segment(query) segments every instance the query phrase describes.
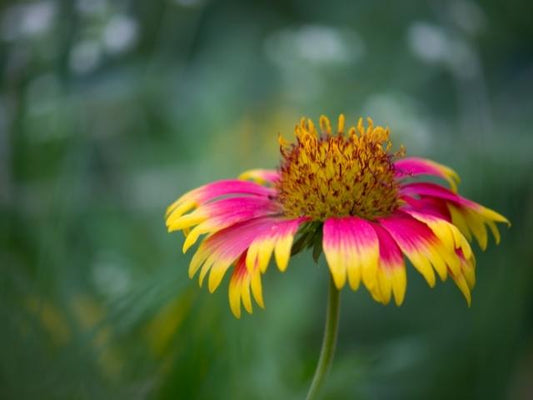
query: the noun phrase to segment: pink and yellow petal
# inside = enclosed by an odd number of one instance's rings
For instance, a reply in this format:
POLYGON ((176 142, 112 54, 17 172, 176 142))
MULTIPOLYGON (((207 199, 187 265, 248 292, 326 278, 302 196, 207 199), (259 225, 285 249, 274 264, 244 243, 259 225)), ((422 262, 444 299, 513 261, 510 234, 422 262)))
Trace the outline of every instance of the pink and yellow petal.
POLYGON ((381 299, 384 304, 388 304, 392 295, 394 296, 395 302, 398 306, 402 304, 405 296, 407 282, 405 266, 401 251, 393 238, 389 235, 387 231, 378 224, 372 224, 379 241, 379 255, 378 278, 381 299))
POLYGON ((457 192, 457 186, 460 181, 458 174, 452 169, 446 166, 430 160, 421 158, 411 157, 398 160, 394 164, 396 171, 396 176, 400 178, 419 175, 430 175, 439 177, 445 179, 449 184, 451 188, 454 192, 457 192))
POLYGON ((412 183, 410 184, 402 185, 400 189, 402 195, 413 195, 422 197, 426 196, 446 201, 447 204, 452 204, 457 208, 469 210, 481 216, 485 220, 490 220, 495 222, 504 223, 510 226, 510 223, 507 218, 495 211, 481 205, 475 202, 465 198, 441 186, 431 183, 412 183))
POLYGON ((172 213, 167 218, 166 223, 169 231, 173 231, 191 227, 200 223, 208 219, 218 218, 223 220, 223 217, 229 218, 235 215, 245 214, 241 217, 249 219, 248 214, 258 211, 269 211, 274 208, 271 200, 265 197, 251 196, 235 197, 225 198, 201 205, 197 208, 189 213, 184 214, 172 213))
POLYGON ((210 280, 210 290, 215 290, 230 264, 236 259, 248 248, 255 238, 259 236, 265 228, 269 226, 272 222, 270 218, 257 218, 247 221, 238 223, 223 229, 204 239, 197 251, 192 258, 189 270, 189 276, 192 277, 201 267, 200 278, 200 285, 208 272, 211 269, 213 276, 210 280))
POLYGON ((284 221, 276 226, 276 241, 274 251, 276 263, 280 271, 284 272, 287 268, 291 252, 292 245, 296 234, 299 228, 304 222, 308 221, 307 216, 284 221))
POLYGON ((508 220, 500 214, 479 204, 458 195, 438 185, 430 183, 414 183, 401 186, 401 191, 403 195, 428 196, 446 202, 450 215, 453 224, 457 226, 466 237, 470 241, 473 234, 482 249, 485 249, 487 244, 487 234, 485 224, 488 224, 494 236, 496 241, 499 241, 499 233, 497 229, 496 222, 510 224, 508 220))
POLYGON ((234 268, 233 273, 230 279, 228 293, 230 308, 232 312, 236 318, 240 318, 241 314, 241 310, 242 292, 243 285, 246 286, 247 282, 246 282, 249 278, 248 272, 244 263, 243 256, 237 261, 237 262, 234 268))
MULTIPOLYGON (((189 275, 191 279, 200 269, 199 280, 200 286, 209 274, 208 287, 210 292, 215 291, 220 284, 226 272, 238 258, 239 269, 243 266, 249 270, 247 274, 242 273, 237 283, 233 281, 232 293, 239 293, 239 300, 247 310, 251 311, 250 292, 254 297, 259 305, 263 307, 262 292, 259 274, 265 270, 272 253, 278 244, 288 243, 288 254, 290 254, 290 243, 299 226, 305 219, 301 218, 290 220, 285 220, 278 217, 260 217, 235 224, 214 233, 203 240, 193 257, 189 269, 189 275)), ((231 301, 236 302, 233 296, 231 301)), ((234 310, 235 303, 231 309, 234 310)))
POLYGON ((190 279, 192 279, 205 262, 208 257, 210 253, 204 241, 199 247, 196 252, 193 256, 189 265, 188 274, 190 279))
POLYGON ((239 319, 241 315, 241 303, 248 313, 252 313, 253 309, 252 304, 252 295, 258 305, 262 308, 264 307, 262 295, 262 289, 259 269, 257 267, 251 272, 246 266, 246 253, 243 253, 237 260, 230 280, 228 293, 231 312, 239 319))
POLYGON ((266 270, 270 261, 272 253, 274 250, 276 238, 271 236, 265 237, 260 237, 254 240, 250 246, 247 252, 246 264, 247 268, 251 270, 258 267, 263 274, 266 270))
POLYGON ((184 215, 180 215, 176 213, 172 213, 166 220, 168 232, 171 232, 186 229, 205 221, 209 218, 208 210, 204 207, 205 208, 199 208, 189 213, 184 215))
POLYGON ((339 223, 340 219, 330 218, 324 223, 323 230, 323 249, 329 269, 337 289, 341 289, 344 285, 346 281, 347 267, 348 261, 352 256, 352 247, 344 244, 346 237, 341 234, 341 224, 339 223))
POLYGON ((169 230, 184 229, 189 229, 193 226, 198 225, 186 233, 186 239, 184 243, 183 250, 185 252, 195 243, 202 234, 210 234, 235 224, 241 222, 256 218, 275 214, 279 212, 278 208, 270 199, 257 197, 244 197, 242 198, 228 198, 204 205, 190 213, 173 220, 168 223, 169 230))
POLYGON ((267 188, 252 182, 237 180, 221 180, 202 186, 187 193, 179 198, 167 208, 166 215, 167 221, 177 218, 196 207, 200 205, 214 200, 223 196, 230 196, 243 195, 267 197, 274 194, 273 189, 267 188))
POLYGON ((217 289, 221 282, 225 274, 230 267, 234 260, 229 261, 229 258, 222 258, 216 261, 212 266, 210 270, 208 285, 209 292, 212 293, 217 289))
POLYGON ((240 220, 244 220, 271 213, 279 212, 279 208, 268 197, 250 196, 244 196, 240 197, 233 197, 220 199, 220 200, 204 204, 188 214, 180 215, 175 213, 171 213, 166 221, 169 231, 179 230, 192 227, 206 220, 217 219, 217 223, 230 225, 240 220))
POLYGON ((405 296, 406 280, 406 273, 405 268, 389 270, 379 267, 377 274, 377 278, 379 286, 379 295, 373 295, 373 299, 385 305, 387 305, 390 301, 393 296, 397 306, 402 304, 405 296))
MULTIPOLYGON (((458 273, 460 267, 460 263, 455 253, 456 249, 460 249, 469 258, 472 252, 468 242, 457 227, 445 220, 434 215, 410 209, 405 209, 403 211, 429 227, 434 234, 441 242, 435 248, 447 265, 454 273, 458 273), (444 249, 440 249, 441 244, 446 248, 444 249)), ((444 270, 444 275, 441 271, 440 275, 443 280, 446 274, 444 270)))
POLYGON ((201 286, 208 272, 210 272, 209 285, 209 290, 214 291, 218 286, 226 271, 236 258, 248 248, 251 243, 260 233, 263 227, 269 224, 271 220, 264 218, 259 218, 236 224, 215 233, 204 240, 192 258, 189 270, 189 276, 192 278, 201 267, 199 281, 201 286))
POLYGON ((401 194, 411 196, 413 195, 421 197, 425 196, 445 200, 466 207, 474 208, 478 204, 457 194, 448 189, 436 184, 427 182, 415 182, 401 185, 400 190, 401 194))
POLYGON ((415 198, 411 196, 401 196, 401 200, 403 204, 401 205, 401 209, 412 209, 422 213, 431 215, 447 221, 451 223, 451 216, 447 206, 447 202, 437 198, 427 197, 415 198))
POLYGON ((341 218, 329 218, 324 222, 323 231, 323 250, 334 281, 338 289, 343 287, 347 278, 352 290, 357 289, 361 280, 374 297, 378 296, 377 270, 379 255, 379 245, 377 235, 370 223, 357 217, 345 217, 341 218))
POLYGON ((183 253, 187 252, 189 248, 193 246, 197 241, 201 235, 213 233, 225 227, 220 227, 217 224, 210 220, 207 220, 187 232, 184 243, 182 249, 183 253))
POLYGON ((433 287, 435 283, 435 275, 433 269, 437 271, 441 279, 445 279, 447 275, 447 263, 453 264, 455 261, 451 252, 431 230, 428 226, 405 213, 398 213, 392 216, 380 219, 379 223, 384 227, 413 265, 424 277, 430 286, 433 287))
POLYGON ((250 268, 257 265, 263 274, 266 270, 268 265, 273 251, 279 269, 283 272, 287 267, 293 241, 295 235, 300 225, 308 219, 304 218, 294 218, 296 219, 279 220, 275 221, 260 235, 254 240, 249 249, 246 264, 250 268))

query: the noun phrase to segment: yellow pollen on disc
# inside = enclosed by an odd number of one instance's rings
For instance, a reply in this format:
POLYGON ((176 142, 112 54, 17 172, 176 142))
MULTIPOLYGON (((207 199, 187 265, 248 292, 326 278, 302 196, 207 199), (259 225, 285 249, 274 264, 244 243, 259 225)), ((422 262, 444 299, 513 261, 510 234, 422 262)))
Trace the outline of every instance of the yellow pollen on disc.
POLYGON ((389 139, 389 130, 380 126, 374 127, 372 120, 368 118, 367 127, 360 118, 357 127, 351 127, 346 133, 344 128, 345 120, 341 113, 338 120, 336 132, 332 132, 331 124, 328 118, 321 116, 319 122, 320 134, 310 119, 302 119, 295 129, 296 142, 291 144, 280 137, 280 150, 283 158, 280 167, 280 178, 276 184, 278 191, 278 199, 287 217, 307 216, 315 220, 323 221, 329 217, 356 216, 369 219, 390 215, 399 205, 398 187, 394 177, 393 159, 404 154, 403 147, 398 153, 391 153, 392 144, 389 139))

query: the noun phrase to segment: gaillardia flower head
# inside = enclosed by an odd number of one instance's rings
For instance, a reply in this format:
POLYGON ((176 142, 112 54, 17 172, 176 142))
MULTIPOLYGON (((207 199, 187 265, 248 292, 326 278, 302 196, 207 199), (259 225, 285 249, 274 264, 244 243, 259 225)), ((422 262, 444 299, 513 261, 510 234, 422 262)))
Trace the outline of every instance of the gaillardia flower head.
POLYGON ((362 283, 376 301, 387 304, 393 296, 397 306, 403 302, 406 286, 405 256, 433 288, 437 275, 443 281, 450 275, 470 304, 475 278, 475 258, 469 243, 473 235, 483 250, 487 245, 487 225, 498 244, 500 237, 496 223, 510 223, 502 215, 457 194, 458 176, 452 169, 432 161, 420 158, 404 158, 403 149, 393 152, 388 129, 374 126, 369 118, 366 126, 359 120, 357 127, 344 128, 344 116, 340 114, 336 130, 332 129, 329 119, 321 116, 318 131, 311 120, 302 119, 295 129, 296 142, 290 143, 280 137, 281 163, 277 170, 253 170, 243 173, 238 180, 220 180, 190 191, 168 207, 165 221, 169 231, 182 230, 186 236, 183 250, 187 251, 203 235, 203 239, 192 259, 189 270, 191 279, 199 270, 200 286, 208 275, 208 288, 212 293, 219 285, 227 270, 232 268, 229 290, 230 307, 235 316, 240 317, 241 303, 248 312, 252 312, 252 297, 263 308, 261 276, 266 271, 273 253, 278 267, 282 271, 286 270, 291 254, 311 246, 316 257, 323 251, 335 286, 340 289, 347 284, 355 291, 362 283), (449 188, 430 182, 422 182, 417 178, 424 175, 437 177, 447 181, 449 188))

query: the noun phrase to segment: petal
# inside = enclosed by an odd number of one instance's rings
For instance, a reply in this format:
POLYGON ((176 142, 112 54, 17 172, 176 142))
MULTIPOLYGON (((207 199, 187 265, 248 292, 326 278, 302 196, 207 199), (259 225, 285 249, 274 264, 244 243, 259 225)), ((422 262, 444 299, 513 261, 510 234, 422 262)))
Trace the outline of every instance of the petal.
POLYGON ((250 180, 262 185, 267 184, 273 185, 275 182, 279 180, 279 173, 277 170, 257 169, 253 169, 243 172, 239 177, 239 179, 244 180, 250 180))
POLYGON ((398 160, 394 164, 396 172, 396 177, 401 178, 419 175, 430 175, 440 177, 446 180, 449 184, 453 192, 457 192, 457 186, 460 181, 458 174, 453 169, 433 161, 427 159, 412 157, 398 160))
POLYGON ((467 207, 474 208, 480 205, 459 195, 437 184, 425 182, 415 182, 401 185, 400 190, 401 193, 407 195, 428 196, 442 199, 467 207))
POLYGON ((167 208, 166 215, 167 219, 173 215, 177 218, 192 209, 200 205, 216 199, 222 196, 226 196, 247 195, 267 197, 274 194, 273 189, 267 188, 252 182, 237 180, 222 180, 213 182, 188 192, 179 198, 167 208))
POLYGON ((300 225, 308 219, 303 217, 294 219, 279 219, 275 221, 260 235, 251 243, 246 260, 246 264, 250 269, 257 264, 263 274, 266 270, 268 265, 273 251, 274 251, 277 264, 279 269, 283 272, 287 266, 294 237, 300 225))
POLYGON ((342 218, 330 218, 325 221, 323 228, 323 249, 330 270, 337 288, 341 289, 344 285, 347 277, 352 290, 357 290, 361 279, 373 296, 378 296, 378 286, 376 274, 378 265, 379 249, 378 238, 371 224, 365 220, 355 217, 344 217, 342 218))
POLYGON ((475 259, 472 253, 470 258, 465 257, 461 250, 457 250, 457 255, 460 260, 461 264, 460 272, 456 274, 449 271, 452 278, 464 296, 469 307, 471 304, 471 290, 475 284, 475 259))
POLYGON ((471 292, 465 277, 463 274, 459 274, 461 275, 452 275, 452 278, 464 296, 469 307, 471 304, 471 292))
POLYGON ((201 285, 207 273, 211 270, 209 286, 210 290, 214 291, 220 282, 223 276, 232 263, 245 251, 256 238, 262 235, 264 231, 270 227, 276 220, 269 217, 261 217, 238 223, 223 229, 215 233, 203 240, 191 261, 189 269, 189 276, 192 278, 201 267, 200 282, 201 285))
POLYGON ((379 219, 379 223, 383 226, 392 237, 413 265, 424 277, 432 288, 435 284, 435 276, 433 268, 437 271, 443 281, 447 275, 447 267, 446 262, 453 260, 453 256, 449 254, 450 252, 425 224, 404 213, 398 212, 395 214, 385 218, 379 219))
POLYGON ((382 301, 386 304, 390 301, 391 290, 394 296, 395 302, 398 306, 402 304, 405 296, 407 282, 405 266, 401 251, 396 243, 389 233, 378 224, 372 225, 376 233, 379 241, 379 256, 378 279, 382 301))
POLYGON ((438 198, 428 197, 423 196, 419 199, 408 196, 402 196, 402 200, 405 202, 406 206, 418 211, 438 217, 447 221, 451 222, 451 216, 446 201, 438 198))
POLYGON ((291 252, 292 244, 296 233, 301 225, 308 220, 308 218, 302 217, 289 221, 285 221, 277 225, 276 230, 276 242, 274 251, 276 262, 280 271, 284 272, 287 267, 291 252))
POLYGON ((279 214, 278 205, 270 199, 262 197, 237 197, 235 198, 227 198, 214 202, 203 205, 194 211, 178 218, 168 219, 167 224, 169 231, 180 229, 188 229, 195 225, 198 225, 188 232, 183 247, 185 253, 198 239, 203 234, 210 234, 240 222, 263 216, 279 214))
POLYGON ((254 271, 256 267, 260 270, 260 264, 265 269, 274 246, 281 253, 280 258, 288 260, 292 239, 300 224, 306 219, 302 218, 289 220, 268 216, 270 217, 261 217, 240 222, 220 230, 203 240, 191 261, 188 274, 191 278, 200 270, 199 282, 200 286, 209 272, 209 289, 212 293, 219 285, 229 267, 240 255, 246 252, 245 261, 250 260, 250 271, 254 271), (268 242, 274 243, 268 248, 260 246, 268 242))
POLYGON ((441 255, 450 269, 456 274, 459 272, 460 266, 460 261, 456 254, 456 250, 460 249, 462 253, 470 257, 472 253, 471 248, 467 240, 456 226, 445 220, 437 216, 411 209, 404 209, 403 211, 429 227, 434 234, 442 243, 446 247, 447 251, 441 253, 441 255))
POLYGON ((251 275, 251 286, 252 294, 254 298, 258 305, 262 308, 264 308, 264 304, 262 290, 261 276, 260 271, 254 271, 251 275))
POLYGON ((485 225, 488 225, 494 237, 496 244, 500 243, 500 234, 495 222, 504 222, 510 225, 509 221, 499 214, 482 206, 477 209, 471 209, 450 204, 448 206, 453 222, 470 241, 473 234, 482 250, 486 250, 488 239, 487 231, 485 225))
POLYGON ((486 222, 490 229, 494 237, 495 243, 497 244, 501 243, 500 242, 501 237, 498 229, 496 224, 492 221, 486 221, 486 222))
POLYGON ((467 222, 459 208, 456 207, 448 203, 448 208, 450 213, 452 222, 462 233, 470 242, 472 240, 472 236, 467 222))
POLYGON ((264 308, 262 293, 262 289, 259 269, 257 267, 251 272, 246 266, 246 253, 243 253, 236 262, 232 275, 230 279, 228 295, 229 297, 230 309, 236 318, 240 318, 241 312, 241 302, 248 314, 253 312, 250 292, 250 288, 254 299, 261 308, 264 308))
POLYGON ((445 201, 453 224, 457 226, 470 241, 472 233, 483 250, 487 245, 487 234, 485 224, 489 225, 497 243, 499 242, 500 236, 495 222, 501 223, 505 223, 510 227, 510 222, 502 215, 492 210, 472 201, 458 195, 440 186, 429 183, 418 183, 401 186, 401 191, 403 195, 409 195, 426 196, 445 201))
POLYGON ((243 196, 237 197, 224 198, 214 202, 203 204, 190 213, 183 214, 173 213, 167 217, 166 221, 169 231, 173 231, 180 230, 191 227, 209 219, 218 218, 222 224, 225 221, 223 217, 230 217, 244 213, 242 218, 249 219, 244 217, 258 210, 265 210, 271 213, 280 209, 275 207, 275 203, 267 197, 249 196, 243 196))
POLYGON ((248 249, 246 261, 246 265, 250 270, 253 268, 258 267, 261 272, 265 273, 270 261, 273 250, 274 250, 276 238, 271 236, 263 237, 265 236, 260 236, 253 241, 248 249))

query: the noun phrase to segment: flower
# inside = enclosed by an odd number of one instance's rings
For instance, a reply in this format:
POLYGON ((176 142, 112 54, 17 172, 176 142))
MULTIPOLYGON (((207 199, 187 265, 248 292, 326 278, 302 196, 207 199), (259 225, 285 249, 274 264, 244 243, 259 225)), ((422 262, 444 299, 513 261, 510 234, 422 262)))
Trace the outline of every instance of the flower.
POLYGON ((190 263, 189 274, 191 278, 199 271, 200 286, 209 273, 208 286, 210 292, 216 290, 228 269, 233 267, 229 287, 230 308, 236 317, 241 317, 241 303, 248 312, 252 313, 252 296, 260 307, 264 307, 261 279, 273 254, 279 269, 283 271, 287 268, 290 256, 310 246, 316 259, 323 251, 334 283, 339 290, 347 284, 355 291, 362 283, 376 301, 387 304, 393 296, 397 306, 402 304, 406 289, 405 256, 432 288, 435 284, 437 274, 442 281, 450 275, 470 305, 472 289, 475 283, 475 258, 469 242, 474 236, 482 250, 487 246, 487 225, 498 244, 500 236, 496 223, 510 223, 505 217, 494 211, 461 196, 457 192, 459 177, 452 169, 430 160, 404 156, 403 148, 393 153, 388 129, 374 125, 369 117, 366 128, 361 118, 356 126, 345 131, 345 118, 340 114, 336 132, 332 130, 330 121, 324 115, 319 120, 319 133, 310 119, 303 119, 295 127, 296 143, 290 143, 280 137, 281 164, 277 170, 256 169, 245 172, 236 180, 217 181, 188 192, 168 207, 166 221, 169 232, 181 230, 187 235, 183 247, 184 253, 204 236, 190 263), (420 181, 418 177, 425 175, 437 177, 447 182, 450 188, 434 183, 420 181))

